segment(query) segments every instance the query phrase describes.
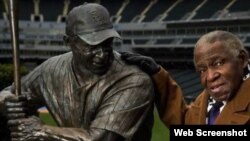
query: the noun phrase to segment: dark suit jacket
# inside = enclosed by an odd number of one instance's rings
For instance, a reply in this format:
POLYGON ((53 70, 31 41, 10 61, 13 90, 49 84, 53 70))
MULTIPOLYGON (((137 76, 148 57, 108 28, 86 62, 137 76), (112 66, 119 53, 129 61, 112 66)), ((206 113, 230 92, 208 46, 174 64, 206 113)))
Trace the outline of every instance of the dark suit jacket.
MULTIPOLYGON (((157 109, 158 109, 160 117, 163 122, 167 126, 174 124, 206 124, 206 119, 208 100, 209 96, 205 90, 200 94, 192 104, 188 105, 186 104, 182 94, 181 88, 178 85, 170 76, 167 71, 162 68, 159 73, 155 74, 153 77, 156 83, 158 90, 159 94, 156 100, 157 109)), ((250 124, 250 79, 246 79, 242 84, 240 88, 233 98, 229 101, 228 101, 223 110, 217 118, 214 124, 239 124, 241 125, 246 124, 250 124)))

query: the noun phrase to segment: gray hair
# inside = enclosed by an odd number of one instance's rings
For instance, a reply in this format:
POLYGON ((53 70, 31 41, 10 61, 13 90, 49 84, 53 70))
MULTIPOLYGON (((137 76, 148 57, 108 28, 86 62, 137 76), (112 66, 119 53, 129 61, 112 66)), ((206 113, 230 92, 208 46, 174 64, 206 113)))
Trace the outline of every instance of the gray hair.
POLYGON ((226 47, 232 54, 236 56, 238 55, 240 51, 245 51, 248 55, 248 51, 245 49, 243 44, 241 40, 235 35, 231 33, 226 31, 217 30, 208 33, 202 36, 197 42, 195 46, 195 48, 202 46, 203 43, 209 43, 211 44, 217 41, 220 41, 224 47, 226 47))

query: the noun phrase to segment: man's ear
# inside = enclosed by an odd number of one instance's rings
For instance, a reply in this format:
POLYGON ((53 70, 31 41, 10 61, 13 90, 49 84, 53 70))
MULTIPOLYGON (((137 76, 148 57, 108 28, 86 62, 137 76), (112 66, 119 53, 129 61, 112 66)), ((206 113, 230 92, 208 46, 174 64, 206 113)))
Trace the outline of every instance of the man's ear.
POLYGON ((248 66, 248 61, 249 63, 248 58, 249 60, 249 55, 247 51, 245 50, 240 50, 239 57, 240 61, 242 61, 242 65, 244 69, 245 68, 248 66))

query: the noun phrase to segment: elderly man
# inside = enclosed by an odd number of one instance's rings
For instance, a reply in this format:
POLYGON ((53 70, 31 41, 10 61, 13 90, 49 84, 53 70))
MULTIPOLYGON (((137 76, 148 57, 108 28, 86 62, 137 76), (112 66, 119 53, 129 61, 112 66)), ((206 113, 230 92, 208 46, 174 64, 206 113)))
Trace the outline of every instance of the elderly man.
POLYGON ((194 64, 197 71, 200 75, 201 84, 205 87, 203 91, 192 104, 188 105, 185 102, 180 88, 176 82, 169 76, 168 72, 155 63, 153 59, 148 57, 132 54, 124 53, 122 57, 130 63, 139 64, 142 69, 153 76, 157 88, 159 92, 158 99, 156 99, 158 110, 162 119, 166 126, 173 124, 242 124, 250 124, 250 94, 249 90, 250 86, 250 79, 244 77, 248 69, 248 60, 249 56, 247 51, 238 37, 229 32, 223 31, 213 31, 202 36, 195 45, 194 52, 194 64))
MULTIPOLYGON (((53 127, 42 123, 37 117, 33 116, 25 118, 10 118, 9 125, 11 132, 11 136, 13 140, 23 140, 27 141, 31 140, 90 141, 96 140, 101 141, 123 141, 131 140, 136 141, 141 140, 146 141, 150 141, 153 118, 153 86, 150 77, 138 68, 124 63, 120 58, 120 54, 112 50, 112 42, 115 37, 120 38, 119 34, 114 30, 107 9, 98 4, 90 3, 86 3, 74 8, 69 12, 66 23, 66 35, 64 39, 72 51, 49 59, 36 68, 22 79, 22 91, 27 93, 29 109, 36 109, 42 106, 46 105, 49 111, 57 123, 59 127, 53 127)), ((13 87, 8 87, 0 95, 3 99, 12 92, 13 87)), ((8 111, 14 111, 18 106, 14 108, 5 103, 8 111)), ((14 114, 18 114, 17 110, 14 114)))

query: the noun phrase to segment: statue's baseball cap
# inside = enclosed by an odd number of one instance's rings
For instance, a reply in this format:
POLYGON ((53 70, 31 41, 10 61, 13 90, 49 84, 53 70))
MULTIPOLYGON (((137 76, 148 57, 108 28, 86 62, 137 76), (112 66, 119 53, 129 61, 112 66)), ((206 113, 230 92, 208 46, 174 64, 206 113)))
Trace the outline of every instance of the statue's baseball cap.
POLYGON ((109 38, 114 37, 121 38, 119 34, 117 32, 113 27, 108 10, 106 8, 99 4, 95 3, 84 3, 84 4, 73 8, 69 13, 66 20, 66 34, 70 36, 71 35, 76 35, 81 39, 87 43, 91 45, 96 45, 104 41, 109 38))

